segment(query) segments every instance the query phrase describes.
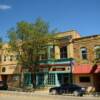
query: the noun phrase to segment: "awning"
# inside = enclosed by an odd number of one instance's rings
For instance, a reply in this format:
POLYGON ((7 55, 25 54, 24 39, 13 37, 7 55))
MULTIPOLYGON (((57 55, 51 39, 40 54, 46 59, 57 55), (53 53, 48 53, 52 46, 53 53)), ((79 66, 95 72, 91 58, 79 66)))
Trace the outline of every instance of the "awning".
POLYGON ((73 74, 87 74, 100 73, 100 65, 95 66, 88 64, 79 64, 81 65, 76 65, 74 66, 72 72, 73 70, 73 74))
POLYGON ((87 74, 91 73, 92 67, 90 64, 82 64, 78 65, 75 65, 73 68, 73 74, 87 74))

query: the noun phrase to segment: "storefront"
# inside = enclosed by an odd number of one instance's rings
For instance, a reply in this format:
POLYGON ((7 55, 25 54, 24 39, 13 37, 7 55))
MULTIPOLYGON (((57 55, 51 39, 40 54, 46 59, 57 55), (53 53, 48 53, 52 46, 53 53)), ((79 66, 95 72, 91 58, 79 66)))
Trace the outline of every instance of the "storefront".
POLYGON ((72 59, 61 59, 57 60, 51 60, 44 62, 46 63, 41 62, 40 65, 40 70, 36 75, 36 86, 39 87, 43 86, 45 87, 60 86, 62 84, 68 83, 72 83, 72 66, 71 62, 72 64, 72 59))
POLYGON ((93 66, 89 64, 79 64, 81 65, 77 65, 73 67, 73 83, 77 84, 83 87, 87 87, 86 88, 89 86, 94 86, 96 89, 96 91, 100 91, 100 80, 99 82, 100 78, 100 66, 99 65, 97 66, 93 66))

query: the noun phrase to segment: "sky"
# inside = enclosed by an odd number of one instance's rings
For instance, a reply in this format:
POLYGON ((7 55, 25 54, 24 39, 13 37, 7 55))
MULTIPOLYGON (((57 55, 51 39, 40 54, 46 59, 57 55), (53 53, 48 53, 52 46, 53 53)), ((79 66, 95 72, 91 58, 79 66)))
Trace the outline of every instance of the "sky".
POLYGON ((47 23, 48 21, 51 30, 53 29, 57 29, 58 32, 63 32, 71 30, 77 30, 81 35, 82 36, 86 36, 91 35, 100 34, 100 0, 0 0, 0 37, 2 37, 4 41, 8 41, 7 32, 10 28, 15 27, 17 22, 23 21, 34 22, 39 17, 43 18, 47 23))

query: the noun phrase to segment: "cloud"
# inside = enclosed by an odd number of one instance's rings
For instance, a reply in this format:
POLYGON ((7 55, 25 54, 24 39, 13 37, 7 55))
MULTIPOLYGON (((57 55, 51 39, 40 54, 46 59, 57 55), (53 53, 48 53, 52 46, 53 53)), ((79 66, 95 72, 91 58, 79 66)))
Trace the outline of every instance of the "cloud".
POLYGON ((11 8, 11 6, 7 5, 1 5, 0 3, 0 10, 6 10, 11 8))

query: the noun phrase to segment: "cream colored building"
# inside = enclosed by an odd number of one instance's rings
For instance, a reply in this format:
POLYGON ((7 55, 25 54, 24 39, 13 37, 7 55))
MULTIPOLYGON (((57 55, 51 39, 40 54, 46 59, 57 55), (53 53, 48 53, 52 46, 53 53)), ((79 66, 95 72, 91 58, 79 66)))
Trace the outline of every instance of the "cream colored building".
POLYGON ((3 44, 1 49, 0 52, 0 80, 7 81, 7 82, 9 85, 15 83, 17 82, 15 81, 18 81, 20 76, 20 72, 21 68, 20 67, 17 63, 17 57, 18 57, 17 53, 13 52, 12 51, 10 48, 10 46, 6 43, 4 44, 3 44))

